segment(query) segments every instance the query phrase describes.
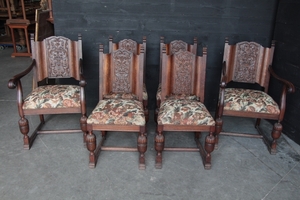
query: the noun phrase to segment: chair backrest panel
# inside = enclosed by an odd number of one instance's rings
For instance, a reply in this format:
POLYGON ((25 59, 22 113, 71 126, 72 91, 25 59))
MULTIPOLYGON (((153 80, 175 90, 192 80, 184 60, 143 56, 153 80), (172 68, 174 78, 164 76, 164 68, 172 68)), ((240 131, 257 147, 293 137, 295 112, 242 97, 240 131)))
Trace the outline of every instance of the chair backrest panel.
POLYGON ((165 100, 166 97, 174 94, 177 95, 195 95, 200 98, 200 102, 204 102, 205 85, 206 65, 207 49, 203 48, 203 56, 198 56, 188 51, 182 50, 176 53, 171 55, 167 55, 164 47, 162 58, 162 76, 163 78, 161 83, 162 90, 161 101, 165 100))
POLYGON ((227 82, 233 81, 237 82, 250 83, 257 83, 266 89, 264 90, 267 91, 270 76, 268 68, 272 63, 273 56, 275 45, 273 41, 271 48, 264 47, 259 44, 255 42, 250 42, 246 41, 240 42, 234 45, 229 45, 227 39, 225 44, 223 61, 226 61, 227 69, 226 67, 227 82))
POLYGON ((114 50, 110 53, 106 54, 103 53, 103 47, 104 46, 100 45, 99 59, 99 73, 100 77, 99 88, 99 99, 103 99, 105 94, 116 93, 130 93, 136 95, 140 101, 142 101, 143 93, 143 81, 144 67, 143 69, 144 61, 144 57, 143 46, 141 45, 139 50, 141 53, 137 55, 125 49, 120 49, 114 50))
POLYGON ((195 68, 195 55, 187 51, 181 51, 183 52, 178 52, 173 55, 175 56, 172 56, 172 63, 173 67, 172 72, 173 73, 171 85, 172 87, 171 92, 174 94, 193 94, 194 90, 194 86, 195 68))
POLYGON ((167 44, 165 43, 164 38, 165 37, 161 37, 160 40, 160 75, 159 80, 161 83, 162 77, 162 56, 163 48, 165 48, 165 51, 167 55, 171 55, 183 50, 184 51, 188 51, 196 55, 197 55, 197 40, 196 36, 194 39, 194 43, 193 44, 189 44, 181 40, 174 40, 167 44))
POLYGON ((32 58, 36 60, 36 66, 35 77, 37 82, 42 80, 46 78, 75 78, 76 80, 80 80, 80 59, 82 59, 82 48, 81 35, 78 41, 72 41, 66 37, 58 36, 52 36, 47 38, 42 41, 34 41, 32 36, 31 38, 32 54, 32 58))
POLYGON ((111 91, 114 93, 132 93, 133 91, 132 77, 135 70, 132 68, 134 67, 133 62, 134 62, 133 53, 124 49, 119 49, 117 50, 112 52, 111 59, 111 68, 112 66, 111 73, 111 91))

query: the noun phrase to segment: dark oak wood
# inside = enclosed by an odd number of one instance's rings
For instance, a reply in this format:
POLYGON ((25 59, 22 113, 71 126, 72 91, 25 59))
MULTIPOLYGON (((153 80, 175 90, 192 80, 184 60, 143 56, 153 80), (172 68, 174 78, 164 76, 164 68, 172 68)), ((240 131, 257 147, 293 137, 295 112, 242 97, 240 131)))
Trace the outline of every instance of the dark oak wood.
MULTIPOLYGON (((194 37, 194 42, 193 44, 189 44, 181 40, 174 40, 169 43, 167 43, 166 44, 165 39, 162 35, 160 38, 160 60, 159 79, 159 87, 157 91, 158 93, 161 89, 162 73, 162 60, 163 50, 165 47, 165 51, 167 55, 171 55, 181 50, 185 50, 197 55, 197 51, 198 45, 197 37, 194 37)), ((157 108, 155 112, 155 119, 156 121, 158 110, 159 106, 160 108, 161 99, 156 98, 156 102, 157 108)))
MULTIPOLYGON (((143 79, 144 82, 142 86, 146 88, 145 80, 146 80, 146 41, 146 36, 143 37, 143 39, 142 43, 138 43, 137 41, 130 39, 125 39, 121 40, 117 43, 115 43, 113 42, 113 38, 111 35, 109 38, 109 52, 111 52, 114 50, 121 49, 125 49, 137 55, 138 55, 142 52, 139 51, 142 49, 144 50, 144 59, 143 72, 144 70, 143 79)), ((144 110, 145 112, 146 121, 148 121, 149 117, 148 104, 148 99, 143 99, 144 110)), ((147 92, 147 89, 146 90, 147 92)))
POLYGON ((284 117, 286 105, 286 93, 293 93, 295 90, 294 85, 288 81, 283 79, 276 75, 272 68, 272 63, 275 45, 273 40, 271 47, 264 47, 257 43, 245 41, 230 45, 227 38, 226 39, 225 44, 222 70, 220 86, 220 96, 216 111, 216 149, 219 141, 219 134, 233 136, 260 138, 265 142, 271 154, 276 154, 277 139, 281 136, 282 127, 281 123, 284 117), (272 76, 280 82, 281 82, 283 86, 282 91, 278 91, 281 95, 280 102, 277 102, 279 106, 280 112, 279 114, 266 113, 256 112, 240 111, 224 110, 224 100, 225 90, 229 82, 254 83, 258 84, 265 93, 268 93, 268 91, 270 76, 272 76), (223 116, 231 116, 240 117, 257 118, 257 122, 255 126, 259 135, 240 133, 235 133, 223 131, 223 116), (271 135, 273 141, 269 141, 264 133, 259 128, 260 119, 269 119, 276 120, 271 135), (251 60, 251 65, 243 65, 243 60, 251 60))
MULTIPOLYGON (((143 103, 143 99, 144 55, 144 46, 140 44, 138 53, 134 53, 125 49, 121 49, 116 47, 111 43, 110 53, 105 54, 103 51, 103 45, 100 45, 99 52, 99 101, 106 99, 105 96, 112 93, 118 93, 120 94, 129 93, 137 96, 137 100, 143 103), (122 74, 122 79, 120 82, 120 74, 122 74)), ((147 142, 146 125, 135 125, 125 124, 125 125, 116 123, 112 124, 107 124, 87 123, 87 129, 88 133, 87 138, 87 148, 89 151, 89 168, 95 168, 100 152, 105 150, 108 151, 139 151, 139 169, 146 169, 145 158, 145 153, 147 149, 147 142), (106 138, 106 134, 110 131, 127 132, 133 132, 138 133, 137 146, 135 147, 104 146, 104 142, 106 138), (93 131, 101 131, 102 135, 102 140, 96 145, 96 137, 93 131)), ((105 111, 108 113, 110 111, 109 108, 105 111)))
MULTIPOLYGON (((82 42, 81 35, 78 36, 78 41, 71 41, 70 39, 60 36, 55 36, 49 37, 41 41, 34 41, 34 34, 31 35, 32 59, 32 64, 27 69, 11 78, 8 83, 8 87, 11 89, 17 88, 17 100, 18 110, 20 118, 19 123, 21 133, 24 135, 24 148, 29 150, 37 134, 68 133, 80 132, 83 131, 83 138, 85 143, 86 131, 86 112, 85 93, 84 88, 86 84, 83 74, 82 57, 82 42), (37 88, 49 78, 55 78, 58 80, 61 78, 72 78, 78 81, 80 88, 80 106, 76 107, 48 108, 43 108, 27 109, 23 107, 24 103, 22 85, 20 80, 31 72, 33 73, 33 89, 37 88), (44 117, 45 114, 68 114, 82 113, 81 114, 80 122, 81 130, 74 129, 60 130, 40 130, 45 122, 44 117), (39 115, 40 119, 40 124, 30 136, 28 135, 29 131, 29 124, 26 118, 27 115, 39 115), (70 73, 58 73, 61 72, 65 72, 67 71, 70 73)), ((51 96, 46 99, 49 100, 51 96)))
MULTIPOLYGON (((198 100, 191 100, 190 102, 198 101, 199 102, 204 103, 206 69, 207 49, 203 48, 203 56, 198 56, 193 52, 188 51, 185 49, 172 54, 168 54, 164 45, 162 52, 162 58, 161 81, 161 105, 163 105, 164 100, 173 101, 169 99, 174 95, 186 95, 188 96, 195 95, 198 100)), ((211 169, 211 153, 214 149, 215 138, 214 134, 215 130, 215 125, 191 125, 187 124, 183 125, 173 124, 163 124, 158 122, 157 133, 155 139, 155 148, 157 152, 156 157, 156 161, 155 168, 162 168, 162 151, 197 151, 200 153, 205 169, 211 169), (165 137, 163 133, 165 131, 195 132, 195 137, 196 147, 165 147, 165 137), (210 133, 205 137, 204 148, 200 141, 201 132, 208 132, 210 133)), ((160 114, 164 115, 166 113, 161 113, 161 106, 158 110, 160 114)))

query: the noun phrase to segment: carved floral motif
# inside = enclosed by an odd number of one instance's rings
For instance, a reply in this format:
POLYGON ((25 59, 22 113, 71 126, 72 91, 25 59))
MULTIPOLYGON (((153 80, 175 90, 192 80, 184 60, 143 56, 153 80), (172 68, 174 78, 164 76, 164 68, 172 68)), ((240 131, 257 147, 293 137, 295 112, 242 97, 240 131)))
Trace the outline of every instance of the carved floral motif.
POLYGON ((175 53, 180 51, 181 50, 187 50, 187 43, 184 42, 180 40, 175 40, 170 43, 170 48, 171 54, 175 54, 175 53))
POLYGON ((70 72, 68 64, 69 63, 68 56, 68 39, 63 37, 52 37, 47 40, 46 41, 46 47, 48 51, 47 55, 48 57, 48 71, 49 77, 70 77, 70 72))
POLYGON ((237 47, 236 54, 237 54, 236 58, 236 62, 234 74, 234 80, 240 82, 245 82, 254 83, 256 74, 257 67, 259 56, 259 46, 257 43, 251 42, 243 42, 238 44, 237 45, 236 49, 237 47))
POLYGON ((121 49, 125 49, 131 52, 136 54, 137 50, 137 43, 134 41, 130 39, 125 39, 119 42, 119 48, 121 49))
POLYGON ((115 78, 112 87, 112 92, 117 93, 129 93, 131 92, 130 75, 130 68, 132 60, 132 53, 124 49, 120 49, 113 52, 113 63, 115 63, 114 70, 114 76, 115 78))
POLYGON ((175 72, 174 88, 173 90, 174 94, 190 94, 192 89, 192 74, 193 76, 192 70, 194 59, 194 55, 191 53, 187 51, 183 51, 178 53, 174 54, 175 58, 174 63, 175 63, 174 74, 175 72))

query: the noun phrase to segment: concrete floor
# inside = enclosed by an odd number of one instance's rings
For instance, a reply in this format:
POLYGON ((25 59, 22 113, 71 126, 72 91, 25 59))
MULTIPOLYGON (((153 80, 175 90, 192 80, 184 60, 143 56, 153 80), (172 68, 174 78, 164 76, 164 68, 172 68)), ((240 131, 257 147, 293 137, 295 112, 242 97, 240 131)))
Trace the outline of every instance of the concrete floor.
MULTIPOLYGON (((28 66, 32 59, 24 57, 11 58, 12 47, 0 52, 1 67, 0 80, 0 118, 1 122, 0 147, 0 200, 9 200, 28 199, 32 200, 57 199, 107 199, 112 200, 116 199, 129 200, 153 199, 166 200, 206 199, 215 200, 219 199, 226 200, 240 199, 245 200, 254 200, 258 199, 275 200, 300 199, 300 146, 283 135, 278 142, 278 154, 270 155, 264 143, 258 139, 241 138, 225 136, 220 137, 219 149, 212 153, 212 170, 204 170, 199 153, 163 152, 163 168, 159 170, 154 167, 155 162, 154 137, 155 124, 152 116, 147 126, 148 130, 148 150, 146 154, 146 170, 142 171, 138 170, 138 154, 134 152, 101 152, 99 160, 95 169, 88 169, 88 150, 83 146, 81 133, 65 135, 44 135, 38 136, 30 150, 23 150, 22 136, 19 130, 18 123, 19 117, 17 112, 16 97, 16 90, 11 90, 7 88, 8 79, 28 66)), ((64 127, 79 128, 79 115, 64 115, 62 116, 45 117, 49 122, 48 127, 64 127)), ((239 119, 225 118, 225 130, 255 132, 253 119, 239 119)), ((166 144, 194 145, 192 134, 166 133, 166 144)), ((113 133, 108 136, 107 143, 117 143, 115 139, 119 138, 118 143, 136 145, 136 135, 128 133, 113 133)), ((30 91, 31 77, 25 77, 23 81, 24 93, 30 91)), ((273 126, 264 120, 261 128, 269 133, 273 126)), ((32 131, 38 121, 38 117, 29 117, 32 131)), ((88 115, 93 108, 88 107, 88 115)))

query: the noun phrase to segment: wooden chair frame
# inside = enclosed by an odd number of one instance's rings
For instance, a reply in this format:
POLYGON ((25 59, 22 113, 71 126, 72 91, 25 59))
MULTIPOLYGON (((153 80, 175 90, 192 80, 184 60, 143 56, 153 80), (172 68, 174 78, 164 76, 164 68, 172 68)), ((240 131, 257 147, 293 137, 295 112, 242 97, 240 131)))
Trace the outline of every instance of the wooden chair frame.
MULTIPOLYGON (((143 42, 141 43, 139 43, 131 39, 125 39, 121 40, 117 43, 114 43, 113 41, 113 37, 111 36, 109 36, 109 52, 111 52, 114 50, 121 49, 125 49, 137 55, 141 53, 140 51, 142 48, 144 51, 144 68, 143 81, 144 79, 143 87, 147 88, 146 87, 145 80, 146 82, 146 36, 143 36, 143 42), (142 47, 143 45, 143 48, 142 47)), ((143 103, 145 112, 146 121, 148 121, 149 117, 148 104, 148 99, 143 99, 143 103)), ((146 91, 147 93, 147 89, 145 89, 146 91)))
MULTIPOLYGON (((17 96, 18 110, 20 118, 19 123, 20 130, 23 135, 24 145, 24 149, 30 149, 38 133, 39 134, 47 134, 70 133, 77 133, 86 130, 86 112, 85 93, 84 89, 86 82, 83 76, 82 55, 82 42, 81 35, 78 36, 78 41, 73 41, 61 36, 53 36, 41 41, 34 41, 34 36, 32 33, 31 38, 32 53, 33 52, 31 65, 24 71, 14 76, 8 83, 8 87, 11 89, 17 88, 17 96), (21 82, 21 78, 27 75, 33 70, 33 89, 37 88, 39 84, 44 82, 49 78, 57 78, 53 72, 53 74, 49 73, 50 65, 49 57, 46 52, 47 48, 46 43, 55 40, 65 41, 68 45, 73 47, 68 52, 70 55, 67 63, 70 68, 70 74, 63 77, 64 78, 73 78, 79 82, 80 90, 80 107, 58 108, 45 108, 27 109, 23 109, 24 100, 23 97, 23 91, 21 82), (43 125, 45 124, 44 115, 47 114, 70 114, 73 113, 82 113, 80 120, 81 129, 54 130, 42 130, 43 125), (29 123, 25 116, 28 115, 39 115, 40 123, 30 136, 28 135, 29 129, 29 123)), ((85 144, 86 132, 83 132, 83 140, 85 144)))
MULTIPOLYGON (((89 151, 89 168, 95 168, 99 155, 101 151, 139 151, 139 169, 146 169, 144 152, 145 153, 147 149, 147 144, 146 125, 133 125, 111 124, 99 124, 87 123, 87 130, 88 133, 87 138, 87 148, 89 151), (108 146, 104 146, 104 140, 106 139, 106 135, 107 131, 137 132, 138 132, 137 147, 124 147, 108 146), (96 137, 93 131, 101 131, 102 134, 102 138, 98 145, 96 143, 96 137)), ((105 95, 110 93, 114 87, 112 83, 113 77, 114 76, 113 67, 115 62, 112 55, 113 51, 107 54, 104 54, 103 49, 103 45, 100 45, 99 52, 99 102, 103 100, 105 95)), ((141 49, 139 50, 140 54, 135 54, 126 50, 122 50, 129 52, 133 58, 134 62, 131 69, 135 72, 132 75, 131 73, 132 93, 138 96, 138 101, 143 102, 143 97, 142 99, 143 91, 143 76, 144 56, 143 47, 141 44, 141 49)), ((115 51, 121 51, 119 49, 115 51)))
POLYGON ((271 154, 276 154, 277 139, 281 136, 282 127, 281 123, 284 117, 286 106, 286 97, 287 93, 293 93, 295 90, 294 85, 288 81, 277 76, 272 68, 273 55, 275 46, 275 41, 272 41, 272 44, 270 48, 264 47, 254 42, 241 42, 234 45, 229 45, 228 39, 226 37, 225 43, 223 63, 221 76, 220 91, 220 96, 216 111, 216 144, 215 148, 217 148, 219 137, 219 135, 239 136, 244 137, 261 138, 267 146, 271 154), (258 83, 266 94, 268 91, 270 75, 283 84, 281 94, 279 105, 280 113, 276 114, 229 110, 224 110, 224 101, 225 89, 227 88, 227 84, 232 81, 236 82, 253 83, 258 83), (222 130, 223 122, 222 116, 231 116, 240 117, 257 118, 255 126, 259 134, 236 133, 224 131, 222 130), (246 68, 242 70, 243 67, 239 67, 236 63, 240 62, 237 58, 238 52, 242 45, 248 45, 258 49, 258 56, 256 62, 256 68, 251 70, 246 68), (274 125, 271 136, 272 136, 272 142, 268 139, 259 127, 262 117, 263 119, 278 120, 274 125))
MULTIPOLYGON (((162 61, 163 49, 165 48, 166 53, 167 55, 171 55, 181 50, 185 50, 191 52, 196 55, 197 55, 197 51, 198 45, 197 37, 194 37, 193 42, 193 44, 189 44, 181 40, 174 40, 169 43, 165 43, 165 39, 162 35, 160 38, 160 62, 159 81, 158 92, 161 88, 162 76, 162 61)), ((155 112, 155 121, 156 121, 158 110, 157 110, 160 106, 161 100, 156 98, 156 102, 157 108, 155 112)))
MULTIPOLYGON (((205 169, 211 169, 211 153, 214 149, 215 138, 214 136, 215 128, 215 124, 211 125, 187 125, 165 124, 158 124, 157 129, 157 133, 155 139, 155 148, 157 152, 156 157, 156 161, 155 168, 162 168, 162 151, 184 151, 188 152, 195 151, 200 153, 205 169), (187 147, 177 148, 179 147, 165 147, 164 143, 165 139, 163 132, 165 131, 195 132, 195 139, 197 147, 193 148, 187 147), (199 139, 202 132, 209 132, 205 139, 205 146, 203 147, 199 139)), ((206 48, 203 48, 203 56, 201 57, 187 51, 182 51, 175 53, 177 54, 168 55, 165 48, 163 48, 162 59, 162 74, 164 77, 161 84, 162 92, 162 102, 164 102, 169 95, 176 94, 174 88, 182 86, 184 84, 180 84, 174 87, 172 83, 176 82, 174 74, 177 72, 175 72, 174 55, 187 52, 194 58, 194 66, 192 70, 192 77, 194 77, 191 83, 191 91, 187 91, 184 89, 180 90, 186 92, 186 94, 190 94, 195 95, 199 98, 201 103, 204 103, 206 62, 207 52, 206 48)))

